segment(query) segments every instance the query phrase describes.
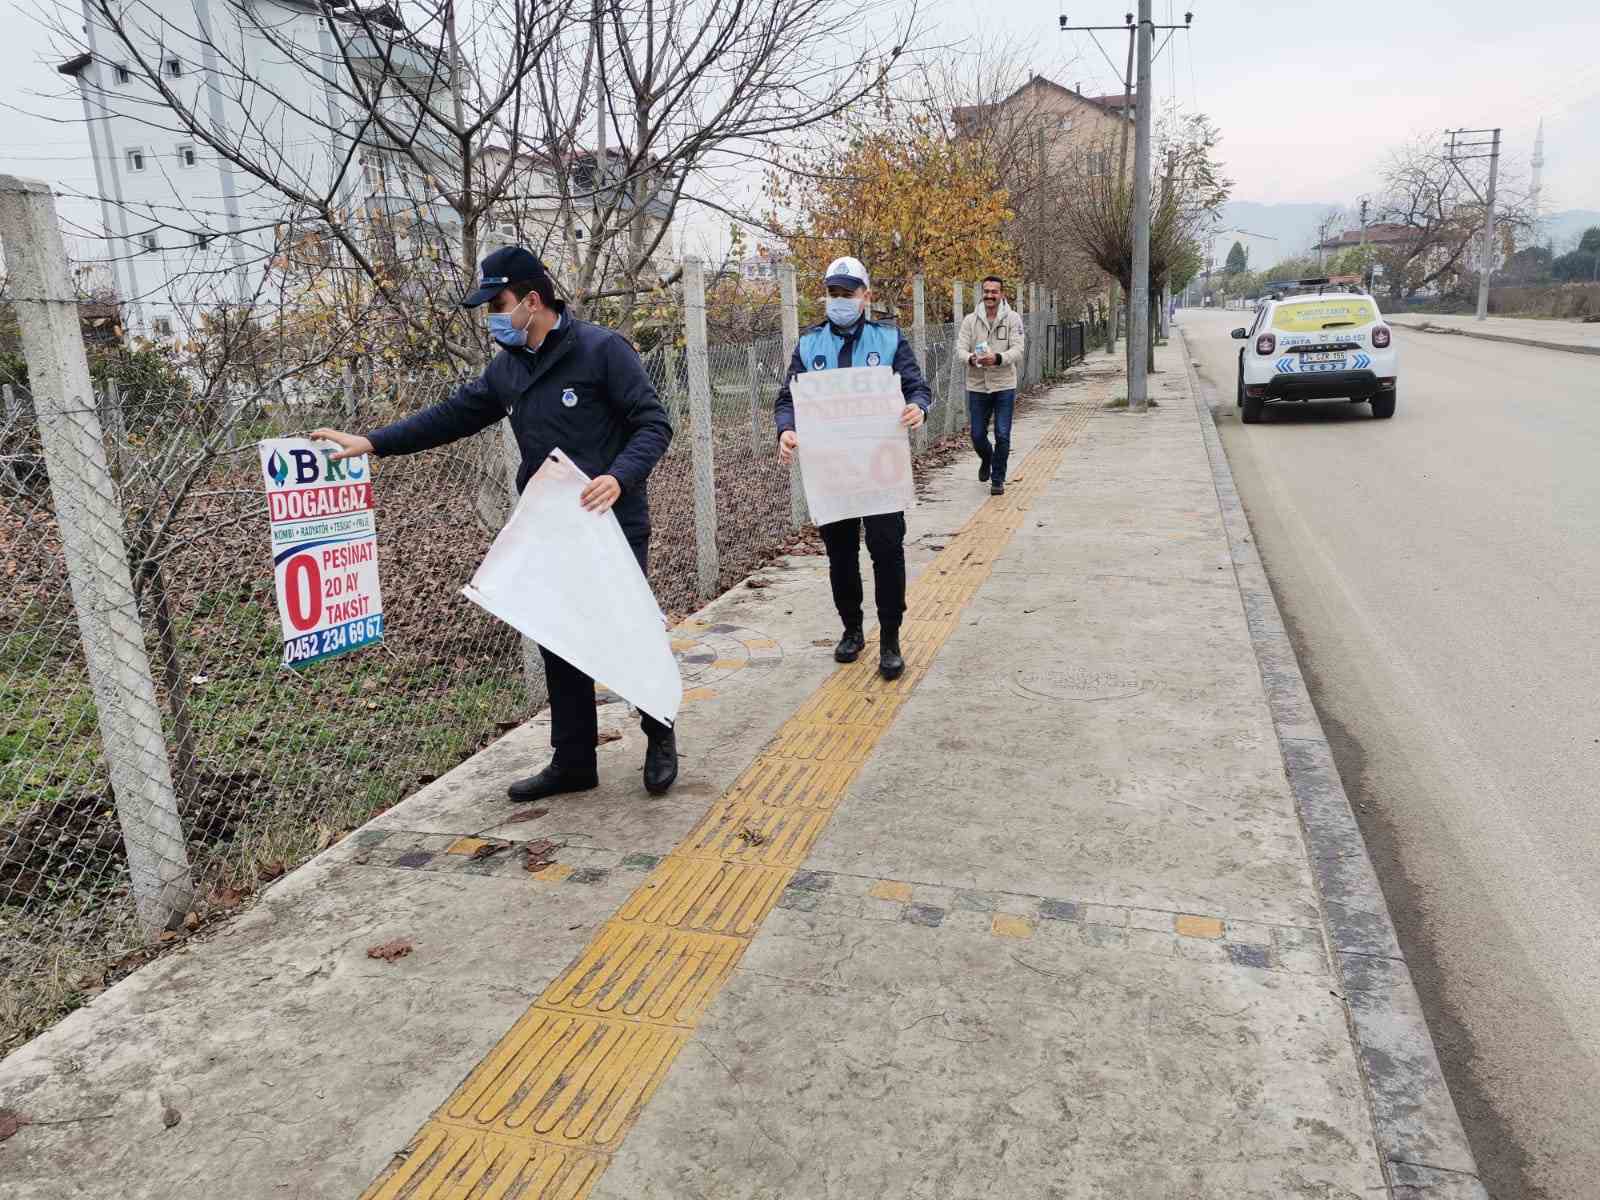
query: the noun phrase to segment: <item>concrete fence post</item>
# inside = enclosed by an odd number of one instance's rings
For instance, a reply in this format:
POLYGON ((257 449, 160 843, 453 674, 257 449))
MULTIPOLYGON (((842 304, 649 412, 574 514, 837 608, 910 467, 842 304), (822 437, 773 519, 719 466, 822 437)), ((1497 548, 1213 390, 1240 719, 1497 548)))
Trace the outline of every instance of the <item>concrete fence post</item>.
POLYGON ((952 331, 950 351, 951 365, 951 374, 949 382, 949 401, 942 424, 945 435, 956 433, 960 427, 960 414, 966 410, 966 374, 965 363, 959 354, 958 346, 964 315, 965 285, 957 280, 952 286, 952 331))
POLYGON ((698 592, 703 597, 714 596, 720 571, 717 544, 713 431, 706 317, 704 268, 699 259, 691 257, 684 262, 686 353, 688 373, 698 592))
MULTIPOLYGON (((913 306, 912 341, 914 354, 925 378, 930 380, 930 395, 932 385, 929 373, 928 346, 926 311, 925 276, 919 273, 913 277, 913 306)), ((931 430, 926 422, 915 433, 913 439, 913 452, 925 450, 929 442, 931 430)))
MULTIPOLYGON (((779 266, 782 342, 779 373, 780 385, 786 377, 792 356, 799 339, 798 299, 796 274, 793 264, 786 262, 779 266)), ((793 528, 803 528, 811 523, 797 462, 790 468, 790 520, 793 528)))
POLYGON ((49 187, 43 182, 0 175, 0 241, 6 246, 10 278, 68 578, 98 718, 100 735, 126 851, 139 926, 149 939, 181 922, 191 905, 193 886, 157 699, 126 550, 123 520, 108 464, 64 248, 49 187))

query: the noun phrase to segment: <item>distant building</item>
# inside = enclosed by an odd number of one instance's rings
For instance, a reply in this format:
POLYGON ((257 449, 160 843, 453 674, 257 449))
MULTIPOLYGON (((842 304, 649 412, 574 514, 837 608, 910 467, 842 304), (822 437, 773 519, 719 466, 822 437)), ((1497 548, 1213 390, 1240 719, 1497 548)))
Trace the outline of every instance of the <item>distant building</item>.
MULTIPOLYGON (((558 275, 571 278, 587 254, 599 220, 615 200, 619 212, 611 218, 612 229, 632 212, 635 204, 633 182, 626 179, 628 154, 609 149, 603 174, 594 150, 578 150, 561 165, 543 156, 491 146, 479 154, 479 168, 485 179, 496 177, 513 158, 511 182, 489 216, 481 238, 485 251, 504 245, 521 244, 535 251, 558 275), (563 207, 560 175, 566 177, 570 206, 563 207), (605 188, 607 180, 620 192, 605 188)), ((659 274, 669 274, 671 258, 671 202, 658 183, 644 203, 642 242, 652 268, 659 274)), ((631 225, 620 243, 614 242, 609 254, 612 276, 621 269, 620 257, 634 238, 631 225)))
POLYGON ((788 251, 763 245, 757 245, 755 254, 740 261, 737 265, 738 273, 744 281, 754 283, 776 283, 780 266, 789 260, 788 251))
POLYGON ((979 138, 996 131, 1030 131, 1038 138, 1049 161, 1056 166, 1081 156, 1092 174, 1115 174, 1114 166, 1123 129, 1129 130, 1130 170, 1132 114, 1123 107, 1123 96, 1094 97, 1059 84, 1037 74, 997 104, 957 107, 952 114, 958 133, 965 137, 979 138))
POLYGON ((1314 245, 1311 249, 1321 252, 1338 252, 1359 246, 1364 242, 1370 246, 1381 246, 1402 244, 1412 241, 1416 232, 1405 225, 1378 223, 1366 226, 1364 238, 1362 229, 1348 230, 1314 245))
MULTIPOLYGON (((448 160, 441 146, 436 170, 422 172, 410 155, 385 149, 324 73, 344 60, 328 22, 351 22, 340 34, 347 54, 370 56, 444 91, 449 80, 437 78, 438 52, 413 39, 390 8, 320 8, 293 0, 252 0, 253 17, 228 15, 205 0, 146 0, 124 11, 123 21, 145 33, 162 83, 214 126, 267 152, 307 190, 325 189, 341 170, 339 207, 378 257, 412 263, 451 237, 460 224, 441 194, 448 160), (240 75, 251 79, 254 92, 239 87, 240 75), (219 66, 219 46, 227 52, 227 70, 219 66), (351 145, 359 128, 364 142, 351 145)), ((117 291, 130 334, 158 338, 172 335, 209 307, 257 304, 269 269, 307 251, 306 240, 323 241, 310 225, 301 233, 283 196, 183 131, 148 76, 128 58, 123 44, 85 8, 85 51, 56 67, 77 82, 82 101, 117 291)))

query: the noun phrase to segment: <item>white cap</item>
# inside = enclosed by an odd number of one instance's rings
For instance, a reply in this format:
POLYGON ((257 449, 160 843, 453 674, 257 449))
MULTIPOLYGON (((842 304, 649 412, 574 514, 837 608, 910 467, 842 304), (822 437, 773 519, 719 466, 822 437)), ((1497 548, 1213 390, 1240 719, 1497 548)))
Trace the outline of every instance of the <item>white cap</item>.
POLYGON ((826 286, 838 286, 856 289, 870 287, 870 278, 866 267, 860 260, 847 256, 836 259, 828 266, 824 282, 826 286))

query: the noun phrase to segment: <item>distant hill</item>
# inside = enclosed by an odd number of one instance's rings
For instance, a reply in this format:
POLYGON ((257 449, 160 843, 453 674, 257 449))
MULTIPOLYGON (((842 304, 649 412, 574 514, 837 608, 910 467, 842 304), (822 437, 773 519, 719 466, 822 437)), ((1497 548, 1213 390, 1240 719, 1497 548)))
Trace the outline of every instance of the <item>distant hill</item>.
MULTIPOLYGON (((1335 202, 1268 204, 1246 201, 1230 201, 1223 206, 1215 254, 1219 265, 1234 240, 1242 241, 1249 250, 1251 266, 1258 269, 1308 250, 1315 243, 1319 223, 1335 202), (1242 232, 1258 236, 1247 238, 1242 232)), ((1600 225, 1600 210, 1573 209, 1546 215, 1543 221, 1544 236, 1555 248, 1558 254, 1572 247, 1585 229, 1600 225)))

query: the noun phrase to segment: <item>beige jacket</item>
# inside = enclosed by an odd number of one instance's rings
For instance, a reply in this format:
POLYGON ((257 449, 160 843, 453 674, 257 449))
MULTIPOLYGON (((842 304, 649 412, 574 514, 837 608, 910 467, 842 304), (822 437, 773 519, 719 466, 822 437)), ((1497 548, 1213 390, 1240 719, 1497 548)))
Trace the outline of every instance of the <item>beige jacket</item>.
POLYGON ((957 356, 966 366, 966 387, 968 391, 988 393, 1015 389, 1018 385, 1018 368, 1023 360, 1025 345, 1023 319, 1002 299, 994 321, 990 322, 981 302, 977 310, 964 318, 958 338, 957 356), (988 367, 975 366, 971 361, 977 346, 987 342, 988 352, 999 354, 999 364, 988 367))

